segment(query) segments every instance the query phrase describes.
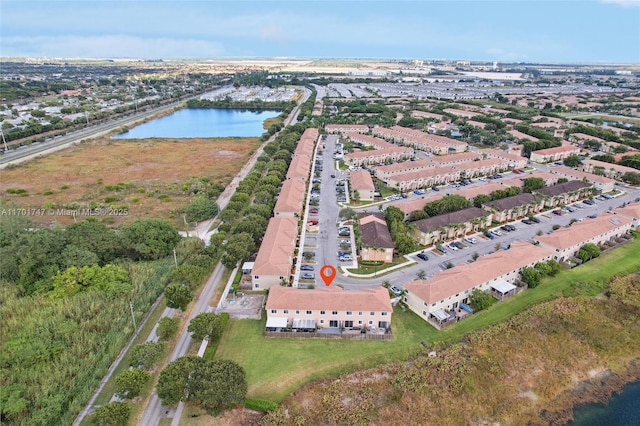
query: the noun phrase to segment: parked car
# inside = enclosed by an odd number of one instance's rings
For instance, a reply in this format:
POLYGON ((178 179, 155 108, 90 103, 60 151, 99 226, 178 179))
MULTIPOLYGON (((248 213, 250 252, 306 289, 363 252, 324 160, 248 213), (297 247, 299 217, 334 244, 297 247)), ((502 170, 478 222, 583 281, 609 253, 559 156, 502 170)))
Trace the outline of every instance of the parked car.
POLYGON ((532 225, 534 222, 532 220, 528 219, 524 219, 523 218, 522 223, 524 223, 528 225, 532 225))
POLYGON ((350 231, 348 230, 344 231, 340 231, 338 232, 338 236, 345 237, 349 237, 350 235, 350 231))
POLYGON ((534 216, 534 217, 531 218, 532 221, 536 223, 541 223, 541 220, 538 218, 534 216))
POLYGON ((459 249, 461 249, 461 250, 465 248, 465 247, 462 243, 455 241, 457 242, 453 242, 450 244, 452 244, 459 249))
POLYGON ((312 214, 318 214, 319 212, 320 211, 316 208, 312 208, 314 209, 310 209, 309 213, 312 214))
POLYGON ((306 222, 310 225, 318 225, 319 221, 316 219, 311 219, 306 222))
POLYGON ((459 248, 455 245, 453 244, 455 243, 449 243, 447 247, 454 251, 457 251, 459 248))
POLYGON ((438 248, 437 249, 443 253, 447 254, 447 248, 446 250, 445 246, 441 245, 436 247, 438 248))
POLYGON ((349 239, 341 239, 339 242, 339 244, 349 244, 349 245, 351 244, 351 240, 349 239))
POLYGON ((493 232, 488 231, 484 233, 485 236, 490 239, 494 239, 496 237, 491 233, 493 232))
POLYGON ((506 232, 510 232, 510 230, 508 226, 506 225, 504 225, 500 227, 500 229, 506 232))
POLYGON ((422 252, 418 254, 417 257, 424 261, 430 260, 427 254, 423 252, 422 252))
POLYGON ((501 231, 497 230, 494 230, 490 231, 493 235, 498 236, 499 236, 503 235, 501 231))
POLYGON ((331 174, 330 176, 331 178, 335 178, 336 177, 335 174, 331 174))
POLYGON ((399 295, 403 292, 396 286, 393 286, 389 287, 389 289, 390 291, 397 295, 399 295))
POLYGON ((440 191, 440 189, 436 186, 435 186, 431 188, 435 191, 440 191))
POLYGON ((464 241, 471 244, 476 244, 477 241, 475 237, 466 237, 465 236, 464 241))
POLYGON ((350 254, 342 254, 338 256, 338 259, 341 261, 352 261, 353 259, 352 255, 350 254))
POLYGON ((302 266, 301 264, 300 270, 305 271, 314 271, 314 267, 310 265, 304 264, 302 266))
POLYGON ((315 274, 309 273, 302 273, 300 276, 301 279, 307 279, 311 280, 315 279, 315 274))
POLYGON ((508 224, 506 225, 505 225, 507 229, 509 232, 516 231, 517 228, 514 225, 508 224))
POLYGON ((552 213, 556 215, 561 216, 563 214, 562 211, 563 210, 557 209, 555 210, 553 210, 552 213))

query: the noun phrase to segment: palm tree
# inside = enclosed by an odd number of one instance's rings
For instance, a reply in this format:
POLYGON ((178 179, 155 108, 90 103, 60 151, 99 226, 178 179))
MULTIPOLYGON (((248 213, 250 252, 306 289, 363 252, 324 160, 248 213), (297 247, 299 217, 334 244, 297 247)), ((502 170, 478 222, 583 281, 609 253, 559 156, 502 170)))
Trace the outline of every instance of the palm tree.
POLYGON ((423 280, 427 277, 427 276, 426 272, 422 269, 421 269, 417 271, 416 275, 418 279, 423 280))

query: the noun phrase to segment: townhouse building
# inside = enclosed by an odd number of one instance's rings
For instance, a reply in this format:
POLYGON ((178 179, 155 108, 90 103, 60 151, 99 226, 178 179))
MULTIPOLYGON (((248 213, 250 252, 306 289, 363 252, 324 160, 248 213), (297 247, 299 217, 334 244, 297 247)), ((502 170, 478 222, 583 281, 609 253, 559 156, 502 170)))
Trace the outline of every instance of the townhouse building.
POLYGON ((496 149, 483 149, 479 151, 484 157, 485 154, 487 158, 497 158, 506 161, 508 164, 508 168, 512 168, 520 169, 526 167, 528 160, 526 157, 512 153, 506 152, 502 150, 496 149))
POLYGON ((298 219, 291 217, 274 217, 269 220, 266 231, 264 236, 251 272, 252 276, 252 288, 255 290, 261 290, 268 289, 274 286, 279 287, 281 282, 289 280, 292 270, 294 256, 298 235, 298 219))
POLYGON ((275 217, 292 217, 299 218, 301 215, 304 203, 306 191, 306 185, 304 181, 297 179, 290 179, 283 182, 281 190, 273 210, 275 217))
POLYGON ((293 157, 290 163, 285 179, 296 179, 300 180, 304 182, 308 182, 311 169, 311 157, 305 156, 296 156, 298 157, 293 157))
POLYGON ((553 258, 560 262, 565 262, 575 256, 582 246, 588 243, 592 243, 598 245, 608 241, 612 241, 629 231, 632 226, 632 219, 623 215, 608 213, 604 213, 595 218, 588 218, 581 222, 577 222, 566 228, 561 228, 548 235, 536 236, 534 239, 539 243, 540 247, 547 248, 553 252, 553 258))
POLYGON ((633 168, 605 162, 596 160, 584 160, 582 165, 581 170, 584 171, 604 176, 614 179, 620 179, 623 174, 628 173, 639 173, 638 170, 633 168))
POLYGON ((368 125, 348 124, 326 124, 325 127, 325 131, 332 134, 339 133, 355 132, 364 134, 369 133, 370 129, 368 125))
POLYGON ((495 294, 501 297, 512 294, 517 290, 514 284, 520 277, 520 272, 524 267, 533 266, 537 263, 553 259, 553 250, 542 246, 538 246, 525 242, 513 242, 508 250, 499 250, 495 252, 478 258, 475 262, 460 264, 450 269, 436 272, 434 276, 428 279, 410 281, 403 286, 406 291, 404 299, 409 308, 426 321, 438 328, 443 325, 457 320, 461 308, 470 303, 470 297, 474 289, 495 294))
POLYGON ((631 220, 631 229, 635 230, 640 229, 640 203, 636 202, 614 209, 613 212, 631 220))
POLYGON ((438 155, 444 155, 449 153, 466 151, 468 146, 465 142, 458 141, 453 139, 399 126, 394 126, 390 128, 375 126, 372 131, 374 135, 403 145, 410 146, 416 149, 432 153, 438 155))
POLYGON ((596 189, 602 192, 609 192, 614 190, 615 180, 610 178, 592 173, 570 168, 565 166, 559 166, 551 169, 551 173, 558 175, 558 176, 573 180, 580 180, 592 183, 596 189))
POLYGON ((375 192, 376 192, 374 183, 370 173, 366 170, 358 170, 350 172, 350 187, 353 192, 357 192, 360 201, 373 201, 375 196, 375 192))
POLYGON ((343 134, 348 138, 354 143, 359 144, 366 147, 372 147, 377 150, 384 149, 390 149, 397 148, 397 146, 382 139, 367 135, 354 132, 347 132, 343 134))
POLYGON ((380 215, 372 214, 366 214, 359 218, 359 227, 361 235, 361 239, 362 245, 360 253, 360 257, 362 261, 379 261, 390 264, 393 260, 393 256, 395 245, 393 242, 385 220, 380 215))
POLYGON ((577 147, 572 145, 566 145, 564 146, 556 147, 533 151, 531 152, 530 159, 533 162, 541 163, 545 163, 564 160, 566 158, 572 155, 579 155, 581 150, 577 147))
POLYGON ((412 231, 412 235, 420 245, 427 246, 448 240, 454 239, 490 226, 492 222, 493 217, 492 213, 480 208, 473 207, 461 210, 419 220, 412 223, 416 228, 412 231))
POLYGON ((534 191, 534 194, 538 195, 544 199, 544 207, 549 208, 566 205, 592 195, 593 191, 593 184, 578 180, 574 180, 567 182, 550 186, 534 191))
POLYGON ((347 154, 344 157, 345 162, 351 166, 358 167, 362 166, 382 164, 396 162, 411 159, 414 155, 414 151, 410 148, 393 146, 393 148, 365 151, 358 151, 347 154))
POLYGON ((535 214, 543 210, 544 206, 544 200, 540 197, 527 193, 526 193, 487 202, 481 206, 493 214, 493 220, 499 223, 513 221, 526 217, 531 214, 535 214))
POLYGON ((383 180, 385 184, 402 192, 410 191, 415 189, 435 186, 452 182, 460 181, 460 169, 450 166, 448 167, 439 167, 427 169, 419 171, 402 173, 391 176, 383 180))
POLYGON ((300 289, 278 285, 271 288, 266 303, 266 331, 273 332, 294 330, 299 331, 321 331, 325 329, 334 329, 337 333, 342 329, 360 330, 365 329, 379 329, 387 331, 391 329, 392 308, 388 290, 382 287, 371 289, 354 290, 346 291, 336 286, 317 289, 300 289))
POLYGON ((539 139, 535 137, 519 131, 514 129, 512 129, 507 131, 511 136, 517 140, 531 141, 535 142, 539 141, 539 139))

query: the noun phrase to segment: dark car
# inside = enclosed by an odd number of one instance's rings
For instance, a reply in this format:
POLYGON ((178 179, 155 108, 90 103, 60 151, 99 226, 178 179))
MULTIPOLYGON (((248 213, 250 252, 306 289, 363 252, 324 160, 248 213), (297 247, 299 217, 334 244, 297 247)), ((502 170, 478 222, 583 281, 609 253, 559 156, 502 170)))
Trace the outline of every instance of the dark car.
POLYGON ((487 231, 487 232, 484 233, 485 236, 490 239, 494 239, 495 237, 494 235, 487 231))
POLYGON ((418 254, 417 257, 425 261, 429 260, 429 258, 427 254, 423 252, 422 252, 418 254))
POLYGON ((464 249, 465 247, 462 243, 455 241, 457 242, 453 242, 450 244, 452 244, 459 249, 464 249))
POLYGON ((563 214, 562 211, 563 210, 557 209, 555 210, 553 210, 552 213, 556 215, 561 216, 563 214))
POLYGON ((300 276, 301 279, 307 279, 311 280, 315 279, 315 275, 311 273, 302 273, 300 276))
POLYGON ((302 266, 301 264, 300 270, 305 271, 314 271, 314 267, 310 265, 303 264, 302 266))
POLYGON ((510 232, 511 230, 508 225, 504 225, 500 227, 500 229, 506 232, 510 232))
POLYGON ((436 186, 435 186, 431 188, 435 191, 440 191, 440 189, 436 186))
POLYGON ((536 223, 541 223, 541 220, 540 219, 536 217, 532 217, 531 220, 532 221, 536 223))
POLYGON ((524 223, 528 225, 532 225, 534 222, 532 220, 528 219, 524 219, 523 218, 522 223, 524 223))
POLYGON ((511 232, 512 231, 516 231, 517 228, 513 225, 509 224, 510 225, 504 225, 508 228, 506 229, 511 232))

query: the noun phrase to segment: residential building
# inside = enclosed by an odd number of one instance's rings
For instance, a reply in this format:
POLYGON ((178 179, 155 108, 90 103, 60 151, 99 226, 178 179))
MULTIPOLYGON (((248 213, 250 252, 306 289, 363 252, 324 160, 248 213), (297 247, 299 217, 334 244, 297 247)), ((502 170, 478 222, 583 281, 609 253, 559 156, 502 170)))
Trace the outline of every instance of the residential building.
POLYGON ((348 138, 353 142, 362 146, 368 147, 372 147, 377 150, 384 149, 390 149, 397 148, 397 145, 385 141, 385 140, 371 136, 354 132, 347 132, 343 135, 348 138))
POLYGON ((474 111, 469 111, 451 108, 448 108, 443 110, 444 112, 455 115, 455 116, 463 118, 471 118, 482 114, 478 112, 474 111))
POLYGON ((359 220, 359 229, 360 229, 362 245, 359 258, 363 261, 381 261, 385 263, 391 263, 393 260, 393 254, 395 247, 388 229, 387 224, 382 215, 372 214, 363 215, 359 220))
POLYGON ((311 157, 305 156, 294 156, 291 161, 286 175, 286 179, 296 179, 301 180, 306 183, 308 182, 311 169, 311 157))
POLYGON ((506 131, 517 140, 523 140, 537 142, 539 139, 535 137, 519 131, 514 129, 506 131))
POLYGON ((344 159, 350 166, 359 167, 365 165, 372 165, 390 163, 409 159, 414 156, 414 151, 410 148, 394 146, 393 148, 362 151, 356 151, 345 155, 344 159))
POLYGON ((312 331, 333 328, 338 332, 342 329, 377 329, 390 330, 391 326, 392 308, 388 290, 382 287, 367 289, 346 291, 337 286, 315 289, 300 289, 276 285, 270 289, 265 308, 267 316, 266 329, 272 332, 281 331, 285 329, 312 331))
POLYGON ((527 158, 520 155, 515 154, 506 152, 498 149, 483 149, 479 151, 482 154, 487 156, 487 158, 496 158, 504 160, 508 162, 508 168, 516 168, 518 169, 526 167, 528 160, 527 158))
POLYGON ((602 192, 611 192, 614 188, 615 180, 610 178, 579 170, 574 169, 564 166, 559 166, 551 169, 551 173, 558 175, 558 176, 574 180, 580 180, 592 183, 596 189, 602 192))
POLYGON ((405 284, 405 301, 410 309, 434 326, 438 327, 447 323, 456 321, 460 305, 470 303, 470 297, 474 289, 486 292, 494 292, 499 291, 503 295, 515 289, 514 283, 519 279, 520 272, 524 267, 533 266, 538 262, 550 260, 554 255, 551 249, 524 242, 513 242, 508 250, 499 250, 491 254, 479 257, 474 263, 463 263, 446 270, 436 272, 433 277, 423 280, 415 280, 405 284))
POLYGON ((350 187, 353 191, 358 193, 358 197, 360 201, 373 201, 375 196, 375 186, 372 178, 368 170, 364 170, 350 171, 350 187))
POLYGON ((568 260, 575 256, 581 247, 588 243, 592 243, 597 245, 612 240, 628 232, 632 226, 632 219, 618 214, 604 213, 595 218, 588 218, 581 222, 576 222, 566 228, 561 228, 548 235, 535 236, 535 240, 538 241, 540 246, 553 251, 553 258, 559 262, 563 262, 568 260))
POLYGON ((556 147, 533 151, 531 152, 530 159, 533 162, 541 163, 545 163, 564 160, 566 158, 572 155, 579 155, 581 150, 577 147, 572 145, 566 145, 564 146, 556 147))
POLYGON ((549 208, 569 204, 591 195, 593 191, 593 184, 578 180, 574 180, 567 182, 550 186, 534 191, 534 194, 541 196, 544 200, 544 207, 549 208))
POLYGON ((420 245, 427 246, 435 244, 439 242, 458 238, 472 232, 476 232, 482 228, 489 227, 492 221, 493 217, 491 213, 480 208, 472 207, 462 210, 448 213, 420 220, 413 222, 415 229, 412 234, 420 245))
POLYGON ((512 221, 526 217, 531 214, 539 213, 543 208, 543 199, 532 194, 525 193, 513 196, 487 202, 482 207, 493 214, 493 220, 500 223, 512 221))
POLYGON ((631 220, 631 229, 640 229, 640 205, 639 201, 634 203, 631 203, 622 207, 617 208, 612 211, 616 214, 622 216, 631 220))
POLYGON ((290 179, 283 182, 281 190, 273 210, 274 216, 278 217, 282 216, 291 217, 300 217, 303 207, 306 190, 306 184, 302 180, 296 179, 290 179))
POLYGON ((604 176, 615 179, 620 179, 620 177, 626 173, 640 173, 640 171, 636 169, 629 167, 605 162, 596 160, 583 160, 582 170, 588 172, 604 176))
POLYGON ((328 124, 324 126, 327 133, 339 133, 354 132, 361 133, 366 134, 364 133, 369 133, 370 130, 368 125, 348 124, 328 124))
POLYGON ((279 286, 283 280, 287 283, 290 278, 298 234, 298 219, 291 217, 273 217, 269 221, 252 270, 252 288, 258 290, 268 289, 274 286, 279 286))

